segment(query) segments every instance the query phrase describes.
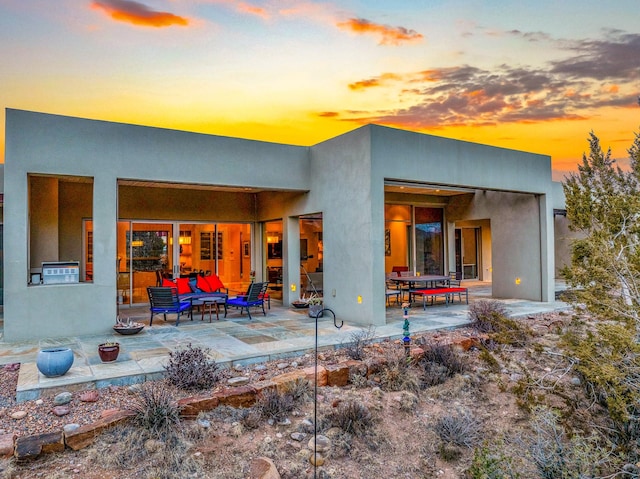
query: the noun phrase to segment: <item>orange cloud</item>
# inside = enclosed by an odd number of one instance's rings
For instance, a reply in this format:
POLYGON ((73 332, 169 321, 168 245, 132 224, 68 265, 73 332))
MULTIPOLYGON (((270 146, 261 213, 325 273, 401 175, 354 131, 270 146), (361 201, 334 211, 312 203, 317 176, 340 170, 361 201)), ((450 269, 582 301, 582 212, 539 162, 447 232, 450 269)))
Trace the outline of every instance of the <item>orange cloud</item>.
POLYGON ((237 4, 237 10, 243 13, 246 13, 258 16, 268 20, 269 15, 265 9, 261 7, 255 6, 242 2, 237 4))
POLYGON ((136 25, 151 27, 166 27, 174 25, 185 26, 190 22, 186 18, 167 12, 154 11, 145 5, 134 1, 126 0, 94 0, 91 5, 92 9, 101 10, 115 20, 130 23, 136 25))
POLYGON ((355 82, 349 84, 348 87, 353 90, 360 90, 368 88, 381 86, 390 81, 395 81, 403 79, 401 76, 396 74, 390 73, 384 73, 378 77, 362 80, 355 82))
POLYGON ((373 23, 368 20, 360 18, 352 18, 344 22, 339 22, 335 25, 342 29, 351 31, 357 34, 372 34, 380 36, 380 40, 379 44, 384 45, 398 45, 402 43, 406 43, 419 42, 423 40, 423 35, 413 30, 407 29, 403 27, 392 27, 385 25, 373 23))

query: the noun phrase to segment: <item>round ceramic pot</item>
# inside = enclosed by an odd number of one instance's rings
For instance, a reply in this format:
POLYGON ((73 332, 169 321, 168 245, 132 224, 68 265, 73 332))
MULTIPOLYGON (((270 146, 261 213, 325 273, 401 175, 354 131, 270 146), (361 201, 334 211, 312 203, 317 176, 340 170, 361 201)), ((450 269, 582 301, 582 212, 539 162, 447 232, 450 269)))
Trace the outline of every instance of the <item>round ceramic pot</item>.
POLYGON ((309 306, 308 314, 310 318, 318 318, 323 316, 323 306, 322 304, 316 305, 318 304, 313 304, 309 306))
POLYGON ((106 345, 102 344, 98 346, 98 351, 100 358, 102 362, 112 362, 116 360, 118 356, 119 352, 119 344, 111 345, 106 345))
POLYGON ((64 375, 72 366, 74 359, 73 351, 69 348, 49 348, 38 351, 36 365, 40 372, 47 377, 56 377, 64 375))

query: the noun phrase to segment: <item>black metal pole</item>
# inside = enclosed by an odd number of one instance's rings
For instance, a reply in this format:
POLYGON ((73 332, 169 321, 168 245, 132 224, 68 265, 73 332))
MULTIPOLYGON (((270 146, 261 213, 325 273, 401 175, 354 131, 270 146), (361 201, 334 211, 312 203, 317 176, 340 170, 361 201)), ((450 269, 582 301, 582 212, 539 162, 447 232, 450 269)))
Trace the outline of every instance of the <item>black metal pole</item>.
POLYGON ((326 311, 332 314, 335 328, 340 329, 343 325, 345 321, 341 321, 340 325, 337 324, 335 314, 330 308, 324 308, 316 313, 315 318, 315 356, 314 379, 314 447, 312 452, 313 456, 314 475, 314 479, 317 479, 317 384, 318 362, 318 318, 326 311))

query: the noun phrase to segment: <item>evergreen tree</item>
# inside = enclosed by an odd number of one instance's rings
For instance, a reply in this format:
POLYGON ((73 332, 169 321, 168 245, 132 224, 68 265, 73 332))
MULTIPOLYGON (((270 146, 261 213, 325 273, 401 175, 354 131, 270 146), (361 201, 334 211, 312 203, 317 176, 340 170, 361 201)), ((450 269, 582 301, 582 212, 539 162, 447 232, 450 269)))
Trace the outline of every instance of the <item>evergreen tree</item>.
POLYGON ((636 337, 640 336, 640 134, 636 134, 635 140, 629 150, 631 170, 627 171, 620 169, 611 158, 611 151, 603 152, 598 139, 592 131, 589 138, 590 151, 588 157, 585 153, 576 173, 571 174, 564 184, 567 214, 572 230, 580 233, 580 238, 572 242, 572 264, 563 269, 563 274, 568 283, 576 291, 576 301, 585 305, 589 311, 599 318, 627 321, 635 327, 636 337))

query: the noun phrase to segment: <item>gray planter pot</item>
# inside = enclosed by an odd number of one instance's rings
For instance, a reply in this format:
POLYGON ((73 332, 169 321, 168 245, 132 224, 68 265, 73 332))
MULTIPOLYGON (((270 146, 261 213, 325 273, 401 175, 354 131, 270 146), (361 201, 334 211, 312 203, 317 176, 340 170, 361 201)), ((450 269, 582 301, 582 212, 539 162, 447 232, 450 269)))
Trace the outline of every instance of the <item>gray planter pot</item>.
POLYGON ((321 313, 324 307, 322 304, 318 305, 312 304, 314 305, 309 305, 308 315, 312 318, 321 317, 323 316, 323 313, 321 313))

